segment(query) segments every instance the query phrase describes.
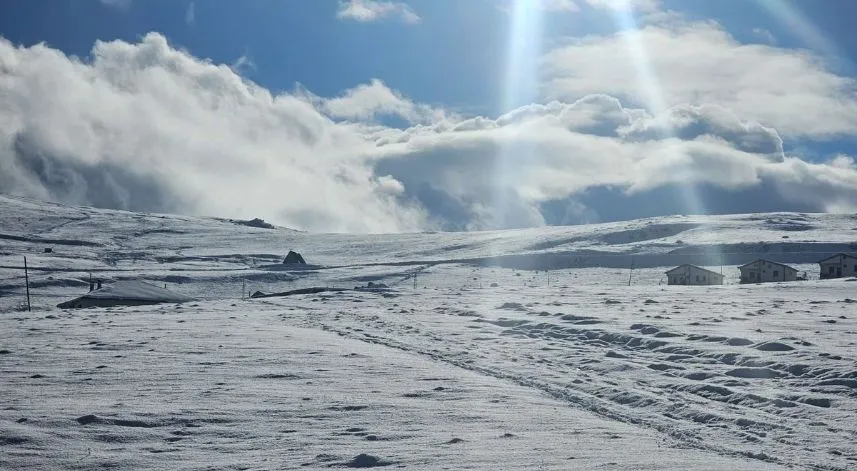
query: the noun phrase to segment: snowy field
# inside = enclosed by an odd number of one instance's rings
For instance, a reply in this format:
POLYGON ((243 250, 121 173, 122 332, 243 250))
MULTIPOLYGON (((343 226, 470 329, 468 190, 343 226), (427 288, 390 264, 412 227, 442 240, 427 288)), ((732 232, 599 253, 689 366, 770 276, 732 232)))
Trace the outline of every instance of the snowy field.
POLYGON ((854 278, 820 281, 813 262, 834 252, 855 252, 857 217, 845 215, 781 214, 663 218, 598 225, 465 234, 337 235, 249 227, 237 221, 130 213, 63 206, 0 196, 0 469, 318 469, 383 466, 394 469, 712 469, 857 469, 857 288, 854 278), (89 275, 102 280, 143 279, 199 300, 181 305, 59 310, 55 304, 87 293, 89 275), (761 285, 737 285, 737 266, 760 256, 791 264, 808 273, 810 281, 761 285), (725 286, 666 287, 664 270, 689 261, 726 274, 725 286), (388 284, 390 290, 338 292, 244 300, 249 291, 272 293, 307 287, 353 288, 370 282, 388 284), (287 250, 299 250, 311 265, 294 269, 280 264, 287 250), (29 263, 32 312, 24 310, 23 255, 29 263))

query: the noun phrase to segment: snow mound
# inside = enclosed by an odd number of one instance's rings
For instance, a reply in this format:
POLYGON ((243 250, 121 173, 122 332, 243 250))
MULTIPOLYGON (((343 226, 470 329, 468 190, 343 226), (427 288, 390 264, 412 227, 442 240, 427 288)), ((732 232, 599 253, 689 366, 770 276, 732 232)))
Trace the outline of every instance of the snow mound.
POLYGON ((90 292, 83 296, 61 304, 57 307, 64 308, 111 304, 148 304, 171 303, 180 303, 192 301, 191 298, 145 282, 133 280, 119 281, 99 289, 90 292))
POLYGON ((177 303, 191 301, 192 299, 187 297, 145 282, 133 280, 127 281, 119 281, 87 294, 82 298, 103 299, 130 300, 160 302, 170 302, 177 303))

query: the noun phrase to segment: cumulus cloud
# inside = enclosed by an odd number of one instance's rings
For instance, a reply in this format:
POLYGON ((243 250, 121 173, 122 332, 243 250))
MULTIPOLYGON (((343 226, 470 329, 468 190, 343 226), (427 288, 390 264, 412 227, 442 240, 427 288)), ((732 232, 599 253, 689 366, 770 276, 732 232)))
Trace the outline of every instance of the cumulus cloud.
POLYGON ((330 116, 349 120, 364 121, 386 116, 392 116, 400 118, 410 123, 433 122, 443 118, 444 112, 423 104, 417 104, 391 89, 380 80, 374 79, 370 83, 361 85, 345 91, 340 96, 327 99, 313 95, 310 91, 306 90, 305 95, 330 116))
POLYGON ((610 198, 614 194, 641 203, 671 188, 689 188, 711 202, 690 202, 678 196, 653 207, 690 213, 712 207, 741 212, 762 198, 774 209, 857 211, 857 169, 851 156, 840 155, 826 162, 809 163, 783 151, 782 130, 721 104, 683 102, 659 111, 630 98, 599 93, 523 106, 499 116, 463 116, 411 100, 376 79, 332 97, 320 97, 303 88, 277 95, 241 77, 232 66, 211 63, 170 46, 162 35, 148 34, 137 43, 97 42, 87 60, 75 59, 45 45, 18 47, 0 39, 0 92, 5 100, 0 112, 0 191, 66 202, 116 208, 239 217, 262 217, 296 228, 320 231, 378 232, 432 229, 468 230, 534 226, 552 223, 592 222, 622 213, 602 203, 609 200, 632 216, 643 216, 637 205, 610 198), (397 117, 404 123, 393 127, 382 118, 397 117))
MULTIPOLYGON (((711 188, 740 192, 763 186, 773 190, 763 196, 783 209, 811 207, 819 211, 856 205, 857 173, 845 156, 825 164, 811 164, 783 154, 782 141, 777 132, 754 122, 743 121, 734 114, 713 106, 676 108, 659 117, 640 108, 624 108, 618 99, 596 94, 571 103, 556 102, 522 107, 493 120, 482 117, 466 120, 451 127, 446 123, 401 131, 397 139, 386 138, 376 170, 391 175, 403 183, 409 196, 435 214, 447 211, 455 216, 446 222, 452 228, 485 229, 545 224, 545 220, 539 209, 544 202, 561 200, 597 188, 614 188, 630 198, 643 196, 660 188, 675 186, 711 188), (669 120, 673 134, 654 132, 656 122, 669 120)), ((601 209, 570 203, 560 222, 592 221, 601 209)), ((686 201, 681 213, 705 211, 706 202, 686 201)), ((740 202, 733 202, 732 211, 741 211, 740 202)))
POLYGON ((337 17, 344 20, 352 20, 362 22, 371 22, 394 18, 409 24, 421 23, 421 17, 415 13, 411 7, 404 3, 400 2, 373 0, 349 0, 347 1, 340 1, 337 17))
POLYGON ((96 43, 89 61, 83 62, 43 45, 20 49, 0 39, 0 92, 5 98, 0 114, 0 191, 22 193, 74 203, 142 210, 160 210, 243 217, 260 216, 302 229, 334 231, 396 231, 423 227, 421 211, 397 202, 391 179, 377 180, 368 159, 375 147, 363 135, 346 126, 337 125, 308 102, 292 94, 275 95, 237 76, 228 66, 211 64, 171 47, 162 35, 148 34, 137 45, 119 41, 96 43))
POLYGON ((791 136, 819 139, 854 133, 857 128, 857 83, 854 79, 837 75, 828 70, 822 60, 807 51, 786 49, 760 44, 741 44, 714 22, 691 22, 674 18, 669 21, 646 26, 636 31, 627 31, 608 36, 596 36, 574 39, 546 54, 543 61, 546 78, 542 93, 548 98, 569 100, 595 93, 605 93, 644 107, 657 113, 676 106, 716 104, 741 116, 791 136))
POLYGON ((713 139, 724 139, 737 149, 750 153, 763 155, 774 161, 782 161, 784 157, 783 140, 775 129, 763 126, 757 122, 749 122, 743 121, 731 111, 716 105, 682 105, 672 108, 657 116, 652 117, 646 116, 631 122, 620 130, 623 136, 632 140, 647 140, 658 139, 666 135, 673 135, 679 139, 687 141, 696 139, 702 136, 707 136, 713 139))

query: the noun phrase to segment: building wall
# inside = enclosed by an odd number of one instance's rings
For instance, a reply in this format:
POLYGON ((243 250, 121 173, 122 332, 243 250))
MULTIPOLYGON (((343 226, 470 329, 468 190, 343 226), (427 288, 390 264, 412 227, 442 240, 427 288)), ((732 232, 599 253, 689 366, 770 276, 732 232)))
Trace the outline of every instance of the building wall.
POLYGON ((740 268, 742 283, 760 283, 790 281, 796 281, 798 272, 793 268, 766 261, 757 261, 740 268))
POLYGON ((857 276, 857 258, 845 255, 841 255, 830 259, 820 263, 820 278, 825 279, 836 278, 848 276, 857 276))
POLYGON ((681 269, 667 272, 668 282, 669 285, 719 285, 723 283, 723 278, 720 274, 713 273, 691 266, 682 266, 681 269))

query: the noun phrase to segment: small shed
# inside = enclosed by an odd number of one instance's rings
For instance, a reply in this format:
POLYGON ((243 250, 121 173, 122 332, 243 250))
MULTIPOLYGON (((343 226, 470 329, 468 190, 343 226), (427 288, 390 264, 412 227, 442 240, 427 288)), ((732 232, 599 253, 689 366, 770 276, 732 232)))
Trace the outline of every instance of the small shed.
POLYGON ((850 255, 841 253, 822 260, 818 262, 820 266, 820 279, 830 279, 839 278, 847 276, 857 276, 857 256, 850 255))
POLYGON ((798 278, 798 270, 785 264, 763 259, 759 259, 738 267, 741 273, 740 280, 741 284, 755 283, 778 282, 796 281, 798 278))
POLYGON ((696 266, 688 264, 683 264, 666 272, 668 285, 723 285, 723 275, 719 273, 696 266))
POLYGON ((128 281, 119 281, 99 289, 94 290, 80 297, 57 305, 60 309, 68 309, 100 307, 147 305, 165 303, 181 303, 194 300, 188 297, 145 282, 134 280, 128 281))
POLYGON ((290 250, 284 260, 282 264, 306 264, 305 260, 300 253, 290 250))

